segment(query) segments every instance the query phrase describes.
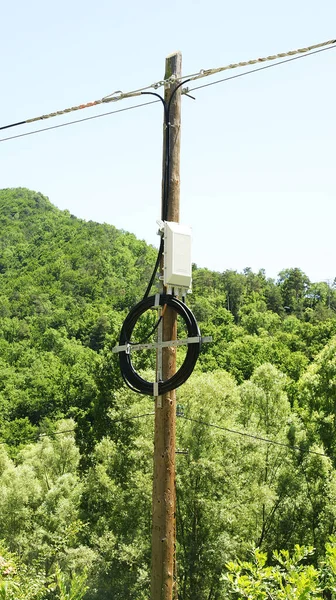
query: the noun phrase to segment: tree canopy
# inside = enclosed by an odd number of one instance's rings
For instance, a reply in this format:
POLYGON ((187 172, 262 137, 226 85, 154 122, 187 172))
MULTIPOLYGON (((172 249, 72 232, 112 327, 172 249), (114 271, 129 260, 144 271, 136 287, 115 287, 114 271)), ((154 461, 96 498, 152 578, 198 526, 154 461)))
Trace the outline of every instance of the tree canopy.
MULTIPOLYGON (((0 596, 6 600, 147 600, 149 590, 153 430, 153 399, 135 394, 123 385, 114 348, 122 322, 130 308, 142 298, 156 259, 156 249, 111 225, 86 222, 54 206, 44 195, 21 188, 0 190, 0 596)), ((335 598, 336 447, 335 408, 336 288, 324 282, 313 282, 298 268, 284 269, 275 280, 251 270, 214 272, 193 265, 193 293, 187 298, 204 335, 213 335, 213 344, 205 344, 193 376, 178 391, 178 447, 184 452, 177 457, 176 489, 177 501, 177 575, 179 600, 220 600, 226 598, 335 598)), ((137 367, 150 373, 155 368, 155 355, 146 351, 137 355, 137 367)), ((151 329, 152 315, 145 314, 136 331, 141 337, 151 329)))

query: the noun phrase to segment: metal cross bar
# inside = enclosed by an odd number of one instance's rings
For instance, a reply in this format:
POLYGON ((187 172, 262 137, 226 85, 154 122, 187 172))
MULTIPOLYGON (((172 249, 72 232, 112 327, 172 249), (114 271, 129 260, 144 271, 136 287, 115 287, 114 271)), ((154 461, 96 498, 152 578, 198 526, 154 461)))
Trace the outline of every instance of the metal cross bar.
POLYGON ((186 345, 193 343, 200 343, 198 342, 207 343, 212 342, 212 336, 197 336, 193 337, 177 340, 161 341, 151 343, 135 344, 133 345, 129 343, 121 346, 117 345, 112 350, 113 353, 118 353, 124 351, 129 354, 132 351, 142 350, 161 349, 165 347, 172 347, 186 345))

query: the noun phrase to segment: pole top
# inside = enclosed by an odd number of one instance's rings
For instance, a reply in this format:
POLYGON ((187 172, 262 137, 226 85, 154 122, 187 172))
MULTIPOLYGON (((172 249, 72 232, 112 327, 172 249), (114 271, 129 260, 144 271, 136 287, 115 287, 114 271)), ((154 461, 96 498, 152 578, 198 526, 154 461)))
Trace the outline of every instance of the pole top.
POLYGON ((165 79, 168 79, 174 75, 177 78, 181 77, 182 71, 182 55, 181 51, 176 51, 166 57, 165 66, 165 79))
POLYGON ((179 51, 176 51, 170 54, 166 57, 166 61, 167 60, 177 55, 182 55, 182 52, 178 50, 179 51))

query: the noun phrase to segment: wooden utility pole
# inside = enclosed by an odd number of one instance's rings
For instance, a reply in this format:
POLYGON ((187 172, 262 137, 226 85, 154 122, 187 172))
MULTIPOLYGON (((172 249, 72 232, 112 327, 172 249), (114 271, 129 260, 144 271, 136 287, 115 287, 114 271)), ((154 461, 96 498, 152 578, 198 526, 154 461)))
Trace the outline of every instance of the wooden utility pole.
MULTIPOLYGON (((176 503, 175 492, 176 400, 176 391, 172 391, 155 399, 154 475, 153 480, 152 537, 152 563, 151 586, 151 600, 170 600, 177 597, 174 579, 174 568, 176 539, 175 508, 176 503)), ((180 136, 181 114, 181 88, 174 95, 171 104, 169 129, 164 128, 164 137, 170 134, 170 158, 168 208, 167 221, 179 222, 180 184, 180 136)), ((169 379, 176 373, 176 347, 163 348, 162 355, 162 374, 163 380, 169 379)), ((175 340, 177 333, 177 317, 175 312, 167 308, 163 318, 163 340, 175 340)), ((182 73, 182 56, 179 51, 166 57, 165 80, 173 76, 179 80, 182 73)), ((165 101, 168 102, 177 84, 173 82, 165 87, 165 101)), ((163 170, 166 162, 165 150, 166 145, 164 140, 163 170)))

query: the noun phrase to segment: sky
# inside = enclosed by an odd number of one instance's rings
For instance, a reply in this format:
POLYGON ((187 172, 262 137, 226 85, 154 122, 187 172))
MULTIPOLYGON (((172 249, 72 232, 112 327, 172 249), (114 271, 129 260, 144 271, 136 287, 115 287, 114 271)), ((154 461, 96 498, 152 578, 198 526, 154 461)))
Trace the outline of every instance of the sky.
MULTIPOLYGON (((181 155, 181 222, 193 228, 193 263, 216 271, 265 268, 267 276, 275 278, 282 269, 300 267, 312 281, 333 280, 336 276, 335 252, 336 190, 334 148, 336 136, 335 105, 336 82, 335 78, 336 48, 300 60, 196 91, 195 101, 183 96, 181 155)), ((0 6, 0 57, 1 69, 0 126, 98 99, 117 90, 128 91, 163 79, 166 56, 179 49, 182 53, 184 74, 298 48, 336 38, 336 0, 284 0, 276 4, 265 0, 225 2, 218 0, 172 0, 169 4, 152 0, 121 2, 102 0, 61 0, 57 3, 15 0, 0 6)), ((0 132, 0 187, 26 187, 43 193, 58 207, 84 219, 112 224, 158 247, 157 220, 160 216, 162 148, 162 109, 160 103, 29 136, 1 142, 3 138, 137 104, 135 98, 0 132)), ((222 78, 225 73, 201 83, 222 78)))

